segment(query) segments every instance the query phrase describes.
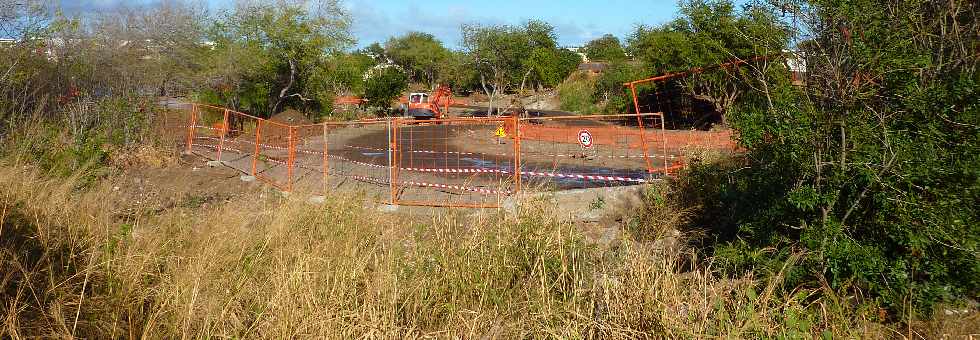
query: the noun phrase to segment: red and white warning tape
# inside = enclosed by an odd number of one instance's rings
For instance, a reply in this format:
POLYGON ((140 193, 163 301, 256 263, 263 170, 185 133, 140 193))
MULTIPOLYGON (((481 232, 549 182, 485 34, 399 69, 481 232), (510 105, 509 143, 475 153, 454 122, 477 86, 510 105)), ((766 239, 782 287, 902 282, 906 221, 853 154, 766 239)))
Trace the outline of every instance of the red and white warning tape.
POLYGON ((508 190, 506 191, 479 188, 450 185, 432 183, 409 181, 405 181, 401 183, 404 184, 425 187, 432 187, 473 192, 485 194, 493 194, 510 195, 512 192, 508 190))
MULTIPOLYGON (((225 139, 225 143, 237 143, 246 144, 254 146, 256 144, 250 140, 232 139, 225 139)), ((259 146, 263 148, 283 150, 289 150, 285 147, 276 146, 268 144, 260 143, 259 146)), ((207 140, 220 141, 219 138, 199 136, 195 136, 194 139, 203 139, 207 140)), ((309 153, 301 150, 296 150, 300 152, 309 153)), ((322 152, 319 153, 322 154, 322 152)))
MULTIPOLYGON (((218 145, 204 144, 192 143, 193 146, 197 146, 202 147, 209 148, 217 150, 218 149, 218 145)), ((222 150, 232 151, 241 154, 243 154, 240 150, 232 148, 230 148, 226 146, 226 147, 222 148, 222 150)))
MULTIPOLYGON (((409 185, 423 187, 431 187, 472 192, 486 194, 512 195, 512 191, 506 190, 497 190, 474 187, 471 187, 434 183, 411 181, 404 181, 399 184, 405 185, 409 185)), ((340 175, 340 176, 362 181, 371 182, 378 184, 389 184, 388 180, 379 178, 355 175, 340 175)))
MULTIPOLYGON (((661 158, 665 157, 662 155, 651 155, 647 156, 641 155, 590 155, 592 156, 581 154, 564 154, 534 153, 524 152, 523 155, 533 155, 545 157, 576 158, 599 158, 622 159, 627 159, 651 157, 661 158)), ((513 157, 513 154, 493 153, 466 152, 448 151, 417 150, 408 150, 406 152, 426 154, 446 154, 469 155, 478 155, 502 157, 513 157)), ((387 152, 388 149, 375 148, 360 146, 345 145, 345 147, 356 149, 368 150, 382 152, 387 152)), ((674 158, 674 156, 670 156, 670 158, 674 158)))
MULTIPOLYGON (((474 168, 426 168, 402 167, 398 170, 408 171, 442 173, 492 173, 507 174, 510 172, 496 169, 474 168)), ((329 156, 329 157, 356 164, 370 167, 381 168, 388 168, 388 166, 352 160, 339 156, 329 156)))
POLYGON ((210 130, 222 130, 220 129, 214 128, 212 127, 197 125, 195 125, 194 128, 200 128, 210 130))
POLYGON ((641 178, 634 178, 615 176, 591 175, 569 174, 526 171, 521 171, 522 175, 529 176, 539 176, 559 178, 570 178, 600 181, 616 181, 627 182, 644 183, 648 180, 641 178))
POLYGON ((502 170, 495 169, 473 168, 400 168, 400 170, 411 171, 423 172, 444 173, 489 173, 508 174, 509 172, 502 170))
POLYGON ((362 181, 371 182, 378 184, 389 184, 389 181, 385 179, 370 177, 366 176, 350 175, 340 175, 340 176, 362 181))
MULTIPOLYGON (((521 171, 521 176, 528 176, 579 179, 597 181, 616 181, 621 182, 644 183, 649 182, 646 179, 617 176, 591 175, 555 173, 551 172, 521 171)), ((406 167, 400 167, 399 170, 420 172, 453 174, 468 173, 505 174, 509 174, 512 172, 504 170, 481 168, 428 168, 406 167)), ((339 156, 329 156, 329 157, 359 165, 378 168, 388 168, 388 166, 352 160, 339 156)), ((278 161, 268 157, 266 160, 286 166, 285 162, 278 161)), ((198 144, 193 145, 217 149, 218 146, 198 144)), ((225 149, 239 153, 243 153, 236 149, 225 147, 225 149)), ((318 154, 322 154, 322 152, 306 151, 306 153, 318 154)))
MULTIPOLYGON (((536 153, 524 153, 525 156, 530 155, 545 157, 574 158, 598 158, 621 159, 638 159, 648 157, 641 155, 595 155, 573 154, 558 154, 536 153)), ((512 157, 514 154, 490 153, 468 152, 446 151, 420 150, 408 150, 405 152, 424 154, 446 154, 469 155, 478 155, 502 157, 512 157)), ((356 149, 367 150, 381 152, 388 152, 388 149, 376 148, 360 146, 345 145, 345 147, 356 149)), ((323 151, 304 150, 297 147, 296 152, 305 154, 322 155, 323 151)), ((287 147, 276 146, 264 143, 259 145, 264 148, 283 150, 288 150, 287 147)), ((226 139, 226 142, 242 143, 252 145, 256 143, 246 140, 240 140, 226 139)), ((217 141, 221 139, 210 137, 194 137, 196 138, 213 140, 217 141)), ((664 158, 664 155, 649 155, 649 157, 660 158, 664 158)), ((667 158, 677 158, 673 154, 667 158)))

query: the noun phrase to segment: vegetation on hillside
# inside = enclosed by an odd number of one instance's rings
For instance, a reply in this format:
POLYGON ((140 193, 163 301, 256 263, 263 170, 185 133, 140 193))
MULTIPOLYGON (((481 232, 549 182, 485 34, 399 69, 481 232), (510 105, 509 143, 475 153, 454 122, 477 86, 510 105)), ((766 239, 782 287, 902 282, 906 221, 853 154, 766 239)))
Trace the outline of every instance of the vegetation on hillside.
POLYGON ((697 203, 706 207, 696 225, 713 229, 714 254, 728 259, 730 269, 767 268, 772 272, 795 251, 805 251, 805 269, 787 276, 794 285, 814 285, 825 281, 833 288, 864 292, 902 318, 932 315, 935 305, 980 299, 980 215, 975 204, 980 201, 980 107, 978 99, 977 3, 966 1, 909 1, 884 5, 868 0, 847 2, 810 1, 794 10, 810 35, 798 45, 808 64, 805 86, 794 86, 780 64, 770 62, 756 63, 746 69, 757 75, 747 83, 756 91, 735 104, 728 122, 740 133, 739 143, 747 149, 745 157, 726 164, 711 165, 695 170, 691 180, 704 195, 697 203))

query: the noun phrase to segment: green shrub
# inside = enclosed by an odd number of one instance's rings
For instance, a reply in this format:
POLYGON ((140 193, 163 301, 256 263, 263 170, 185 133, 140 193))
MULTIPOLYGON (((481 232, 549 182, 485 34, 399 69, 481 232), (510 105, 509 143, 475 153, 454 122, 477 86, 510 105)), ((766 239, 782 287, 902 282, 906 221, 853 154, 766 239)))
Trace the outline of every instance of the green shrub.
POLYGON ((386 111, 390 109, 391 103, 401 95, 408 87, 408 77, 400 70, 394 67, 385 67, 378 70, 368 78, 365 84, 365 97, 368 101, 368 106, 386 111))
POLYGON ((565 111, 573 112, 581 114, 590 114, 596 112, 596 107, 593 102, 595 87, 595 78, 584 72, 577 72, 564 81, 558 88, 558 94, 560 101, 560 108, 565 111))
MULTIPOLYGON (((628 89, 623 86, 624 83, 636 80, 641 79, 648 75, 644 70, 642 66, 625 62, 613 62, 600 76, 596 82, 596 88, 594 94, 594 102, 599 103, 606 102, 604 109, 608 113, 624 113, 634 111, 632 99, 628 89)), ((647 87, 641 87, 640 90, 645 90, 647 87)))
POLYGON ((854 30, 865 34, 853 36, 851 42, 840 42, 836 29, 817 33, 820 43, 806 46, 808 55, 836 53, 820 46, 846 46, 848 76, 839 77, 840 65, 827 65, 830 59, 812 57, 809 67, 812 83, 804 87, 791 86, 787 74, 778 72, 766 75, 767 94, 745 97, 729 117, 733 127, 739 131, 741 145, 747 149, 746 157, 724 163, 695 165, 680 182, 684 199, 692 206, 701 207, 691 225, 711 231, 704 242, 729 272, 771 272, 790 254, 801 250, 805 255, 801 269, 787 276, 787 285, 818 286, 825 282, 835 289, 852 288, 868 295, 903 319, 932 314, 935 305, 980 297, 980 210, 976 209, 980 198, 980 106, 976 71, 977 57, 956 49, 936 49, 929 41, 913 39, 922 27, 938 31, 957 25, 976 27, 975 17, 963 16, 958 23, 942 21, 933 16, 907 17, 897 14, 927 9, 926 13, 943 13, 945 4, 915 2, 902 4, 896 13, 871 0, 852 5, 818 1, 814 11, 847 17, 854 30), (933 61, 936 54, 944 60, 959 60, 954 66, 933 61))

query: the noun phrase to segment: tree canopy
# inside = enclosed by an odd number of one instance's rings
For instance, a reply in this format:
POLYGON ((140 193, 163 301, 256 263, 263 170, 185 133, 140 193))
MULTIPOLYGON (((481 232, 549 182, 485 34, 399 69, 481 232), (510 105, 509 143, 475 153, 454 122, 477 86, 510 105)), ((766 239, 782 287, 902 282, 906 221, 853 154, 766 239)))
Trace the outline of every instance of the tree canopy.
POLYGON ((627 58, 625 51, 620 41, 617 37, 610 34, 606 34, 599 38, 589 41, 584 47, 583 45, 584 52, 590 60, 595 61, 617 62, 626 60, 627 58))
POLYGON ((464 25, 462 29, 463 47, 470 56, 470 61, 478 74, 480 86, 491 99, 491 110, 494 98, 507 91, 522 91, 533 83, 552 86, 569 74, 574 68, 569 66, 572 62, 568 55, 558 50, 554 28, 546 22, 531 20, 520 26, 502 25, 496 26, 464 25))
MULTIPOLYGON (((789 32, 785 24, 764 6, 747 6, 739 9, 730 1, 685 0, 680 5, 681 17, 659 27, 639 26, 629 39, 629 51, 643 62, 649 74, 661 74, 711 66, 729 62, 779 54, 788 46, 789 32)), ((746 81, 750 68, 723 68, 721 72, 700 73, 684 79, 683 85, 687 92, 699 99, 709 102, 724 118, 738 99, 748 88, 746 81)))
POLYGON ((218 99, 235 108, 269 114, 275 113, 288 101, 297 106, 314 106, 329 105, 330 93, 328 69, 325 62, 329 56, 339 54, 353 42, 349 31, 350 19, 336 1, 330 0, 309 6, 305 1, 281 1, 273 5, 248 4, 240 5, 223 20, 219 20, 211 29, 211 38, 214 43, 210 66, 215 81, 221 84, 214 93, 218 99))
POLYGON ((365 81, 365 97, 368 101, 368 105, 372 107, 385 112, 389 109, 392 102, 402 94, 408 87, 408 78, 404 72, 394 65, 387 67, 379 67, 371 70, 365 81))
MULTIPOLYGON (((964 297, 976 299, 980 290, 980 215, 976 206, 980 199, 980 103, 977 99, 977 3, 965 1, 918 1, 895 2, 864 0, 843 2, 816 0, 788 9, 801 22, 799 52, 787 57, 806 59, 807 70, 803 84, 792 84, 781 62, 772 61, 743 67, 751 70, 751 93, 735 103, 729 112, 731 125, 739 132, 739 142, 747 151, 746 157, 696 168, 684 182, 692 188, 694 205, 712 208, 699 211, 693 224, 713 230, 712 250, 728 270, 752 269, 786 276, 788 286, 826 284, 838 290, 855 290, 870 294, 874 300, 905 319, 932 314, 937 303, 948 303, 964 297), (799 259, 799 266, 782 267, 799 259)), ((731 49, 694 45, 691 50, 655 58, 701 59, 706 52, 722 57, 731 53, 762 53, 774 50, 785 36, 755 20, 772 16, 750 11, 746 19, 728 18, 728 3, 687 9, 692 17, 723 23, 703 32, 698 25, 681 25, 676 31, 702 37, 703 41, 726 41, 718 34, 737 27, 739 32, 770 32, 772 38, 755 40, 754 46, 731 42, 731 49)))
POLYGON ((431 88, 435 86, 441 75, 439 74, 443 69, 442 65, 448 62, 452 56, 449 50, 444 47, 442 43, 431 34, 419 32, 410 32, 403 36, 389 38, 384 45, 384 52, 386 56, 409 73, 412 81, 424 83, 431 88))

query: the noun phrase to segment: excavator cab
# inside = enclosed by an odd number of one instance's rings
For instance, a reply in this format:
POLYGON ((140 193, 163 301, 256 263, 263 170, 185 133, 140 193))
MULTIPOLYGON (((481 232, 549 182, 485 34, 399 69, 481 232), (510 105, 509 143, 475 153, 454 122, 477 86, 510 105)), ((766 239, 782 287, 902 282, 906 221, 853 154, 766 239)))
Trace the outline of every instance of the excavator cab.
POLYGON ((428 94, 424 93, 411 93, 409 97, 409 103, 412 104, 420 104, 427 103, 428 101, 428 94))
POLYGON ((447 112, 449 107, 453 102, 451 91, 447 86, 440 86, 430 100, 430 95, 426 93, 410 93, 408 97, 408 108, 405 115, 417 119, 440 119, 447 112))

